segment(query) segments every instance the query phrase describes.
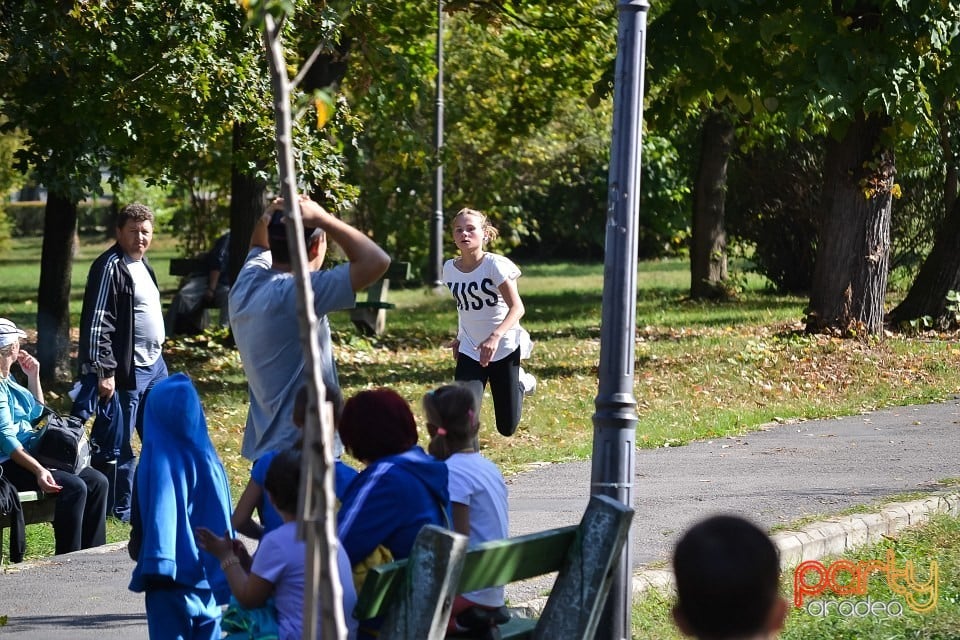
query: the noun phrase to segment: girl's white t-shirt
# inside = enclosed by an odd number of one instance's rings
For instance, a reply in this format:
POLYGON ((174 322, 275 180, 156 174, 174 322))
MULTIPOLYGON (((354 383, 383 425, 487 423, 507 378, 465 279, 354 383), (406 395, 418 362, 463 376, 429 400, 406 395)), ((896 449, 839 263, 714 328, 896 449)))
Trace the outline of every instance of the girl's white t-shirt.
MULTIPOLYGON (((469 543, 472 547, 476 543, 508 538, 508 504, 507 489, 500 470, 495 464, 478 453, 455 453, 445 460, 448 470, 448 486, 451 501, 466 505, 470 508, 470 530, 469 543)), ((504 605, 504 587, 500 586, 463 594, 468 599, 478 604, 491 607, 498 607, 504 605)))
MULTIPOLYGON (((469 272, 462 272, 451 258, 444 264, 442 277, 445 284, 450 290, 457 304, 459 321, 458 336, 460 343, 459 351, 475 360, 480 361, 480 346, 500 324, 509 312, 509 308, 499 291, 499 286, 508 279, 517 280, 522 272, 511 260, 498 254, 486 253, 475 269, 469 272)), ((526 333, 518 324, 503 335, 491 361, 497 361, 513 353, 521 343, 526 333)))

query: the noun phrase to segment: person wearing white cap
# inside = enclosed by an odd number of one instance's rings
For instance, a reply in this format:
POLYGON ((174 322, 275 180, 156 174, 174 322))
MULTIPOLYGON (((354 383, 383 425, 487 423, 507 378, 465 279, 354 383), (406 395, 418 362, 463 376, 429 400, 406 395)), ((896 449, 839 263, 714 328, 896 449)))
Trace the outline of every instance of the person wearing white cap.
POLYGON ((0 465, 4 476, 20 491, 40 491, 57 496, 53 523, 56 553, 60 554, 105 544, 105 523, 108 483, 105 476, 91 467, 84 468, 79 474, 44 468, 29 452, 35 433, 33 422, 41 416, 44 408, 39 363, 35 357, 20 349, 20 340, 27 336, 10 319, 0 318, 0 465), (11 374, 11 367, 16 362, 26 376, 27 388, 20 385, 11 374))

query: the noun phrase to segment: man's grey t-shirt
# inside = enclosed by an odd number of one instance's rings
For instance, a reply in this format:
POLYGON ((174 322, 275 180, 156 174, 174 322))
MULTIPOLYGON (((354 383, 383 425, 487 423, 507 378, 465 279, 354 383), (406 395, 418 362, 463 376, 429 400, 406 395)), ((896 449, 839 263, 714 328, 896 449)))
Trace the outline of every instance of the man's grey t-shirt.
POLYGON ((136 366, 151 366, 162 356, 162 345, 165 339, 164 320, 159 290, 142 261, 135 261, 125 256, 125 263, 134 281, 134 362, 136 366))
MULTIPOLYGON (((230 323, 248 382, 250 405, 241 452, 248 460, 255 460, 266 452, 291 447, 296 441, 300 433, 291 420, 295 394, 306 381, 297 312, 294 274, 273 270, 270 251, 255 247, 250 252, 229 294, 230 323)), ((342 264, 328 270, 310 272, 314 299, 314 310, 318 317, 318 339, 324 384, 328 386, 339 386, 332 350, 327 312, 355 307, 355 295, 350 282, 349 264, 342 264)))

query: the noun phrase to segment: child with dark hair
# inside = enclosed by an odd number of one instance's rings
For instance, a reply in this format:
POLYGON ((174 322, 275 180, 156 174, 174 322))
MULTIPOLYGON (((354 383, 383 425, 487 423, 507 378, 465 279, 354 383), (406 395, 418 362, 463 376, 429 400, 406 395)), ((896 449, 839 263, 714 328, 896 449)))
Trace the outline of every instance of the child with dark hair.
MULTIPOLYGON (((479 416, 474 392, 462 382, 443 386, 426 394, 422 403, 431 440, 428 451, 445 462, 449 472, 448 484, 452 509, 454 530, 469 537, 470 545, 508 537, 508 513, 507 490, 502 474, 495 464, 480 455, 477 443, 479 416)), ((496 618, 491 615, 504 605, 504 588, 500 586, 458 595, 452 607, 448 632, 462 632, 474 627, 478 617, 489 625, 496 618)))
POLYGON ((757 640, 775 637, 783 625, 787 612, 787 603, 779 594, 780 573, 778 551, 767 534, 745 519, 730 515, 717 515, 700 522, 687 531, 676 545, 673 562, 677 591, 677 601, 673 613, 677 626, 684 634, 703 640, 757 640))
MULTIPOLYGON (((250 477, 233 513, 232 524, 238 532, 255 539, 260 539, 264 534, 277 528, 283 524, 281 517, 266 498, 263 488, 266 475, 272 461, 279 452, 270 451, 256 460, 252 466, 250 477), (259 515, 259 522, 253 519, 254 510, 259 515)), ((334 456, 334 489, 337 499, 341 500, 348 485, 358 473, 339 459, 342 447, 336 437, 334 456)), ((305 423, 308 397, 307 385, 299 389, 295 398, 292 417, 295 425, 302 430, 305 423)), ((332 405, 334 425, 336 431, 343 408, 343 396, 339 387, 326 387, 326 400, 332 405)), ((302 439, 297 441, 295 447, 301 447, 302 439)))
MULTIPOLYGON (((297 448, 279 452, 272 461, 265 477, 264 488, 270 501, 283 520, 282 526, 263 535, 253 560, 231 538, 218 536, 208 529, 198 529, 197 535, 201 548, 219 559, 225 571, 231 592, 239 605, 249 610, 264 606, 272 596, 276 608, 279 640, 299 640, 302 636, 304 601, 305 543, 297 537, 296 517, 301 474, 301 453, 297 448)), ((355 638, 356 622, 350 614, 357 602, 348 559, 342 544, 337 544, 338 569, 343 592, 343 603, 349 638, 355 638)))

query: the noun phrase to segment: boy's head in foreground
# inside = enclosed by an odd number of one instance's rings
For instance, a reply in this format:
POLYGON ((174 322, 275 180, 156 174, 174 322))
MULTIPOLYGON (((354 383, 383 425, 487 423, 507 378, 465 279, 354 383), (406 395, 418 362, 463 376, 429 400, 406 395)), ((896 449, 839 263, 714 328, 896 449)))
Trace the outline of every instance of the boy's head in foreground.
POLYGON ((673 611, 675 621, 684 634, 703 640, 740 640, 774 637, 782 627, 787 611, 787 604, 779 594, 779 559, 777 549, 766 533, 745 519, 728 515, 718 515, 699 522, 687 531, 676 545, 673 562, 677 591, 677 602, 673 611))

